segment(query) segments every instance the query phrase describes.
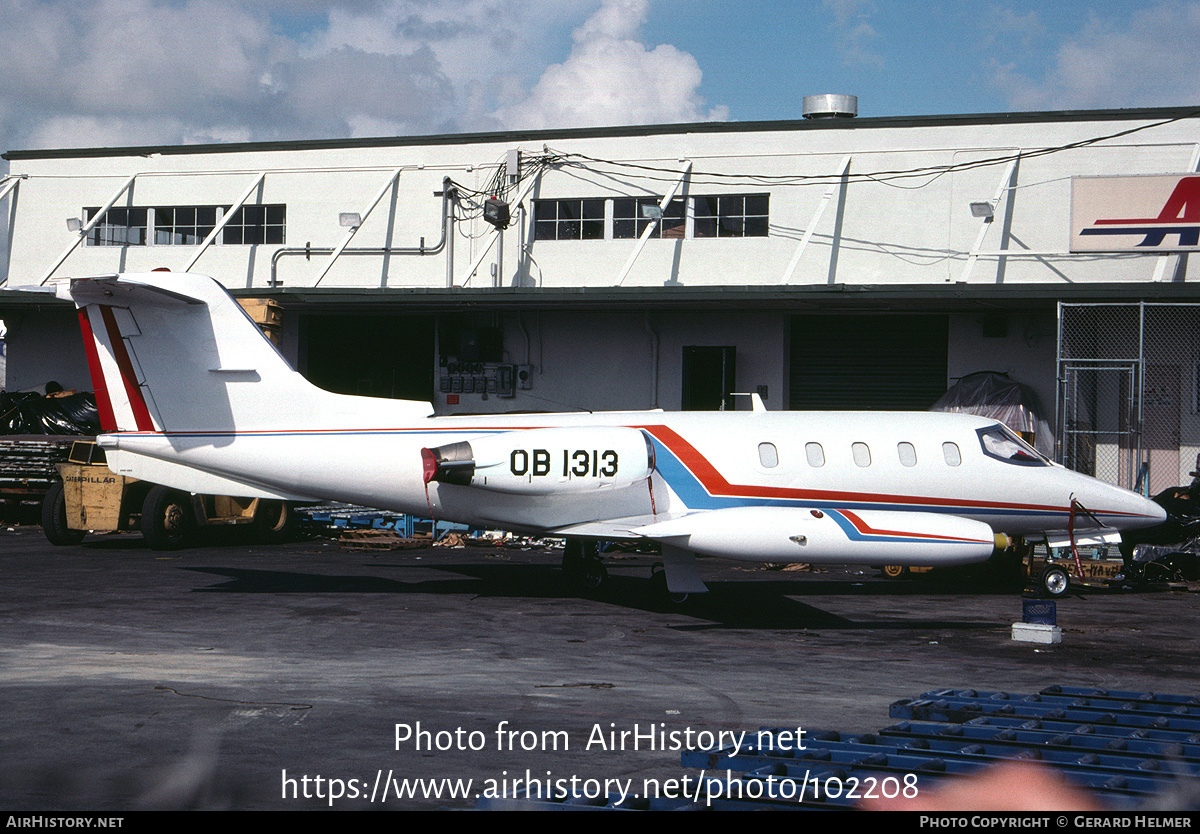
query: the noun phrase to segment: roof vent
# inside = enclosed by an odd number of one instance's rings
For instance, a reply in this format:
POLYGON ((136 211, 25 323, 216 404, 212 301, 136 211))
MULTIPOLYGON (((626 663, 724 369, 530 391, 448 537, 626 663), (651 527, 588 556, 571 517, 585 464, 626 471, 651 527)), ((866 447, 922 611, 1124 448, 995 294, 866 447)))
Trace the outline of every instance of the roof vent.
POLYGON ((833 94, 805 95, 802 105, 802 116, 807 119, 836 118, 852 118, 858 115, 857 96, 833 94))

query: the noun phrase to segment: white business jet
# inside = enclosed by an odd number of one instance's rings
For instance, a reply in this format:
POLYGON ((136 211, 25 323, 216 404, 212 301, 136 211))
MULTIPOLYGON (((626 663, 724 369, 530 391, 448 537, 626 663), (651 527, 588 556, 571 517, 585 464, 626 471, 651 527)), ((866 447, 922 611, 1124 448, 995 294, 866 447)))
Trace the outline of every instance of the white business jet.
POLYGON ((594 543, 600 540, 649 540, 662 545, 667 589, 676 595, 706 591, 695 569, 695 555, 775 562, 937 566, 981 562, 1015 538, 1082 543, 1118 539, 1120 531, 1161 523, 1165 512, 1144 497, 1053 464, 995 420, 959 414, 868 412, 766 412, 757 401, 753 411, 665 413, 661 411, 436 417, 428 403, 333 394, 317 388, 294 371, 221 285, 204 275, 158 272, 73 279, 57 289, 77 304, 104 433, 99 439, 112 471, 188 492, 302 501, 335 500, 474 525, 568 538, 563 568, 589 582, 604 578, 594 543))

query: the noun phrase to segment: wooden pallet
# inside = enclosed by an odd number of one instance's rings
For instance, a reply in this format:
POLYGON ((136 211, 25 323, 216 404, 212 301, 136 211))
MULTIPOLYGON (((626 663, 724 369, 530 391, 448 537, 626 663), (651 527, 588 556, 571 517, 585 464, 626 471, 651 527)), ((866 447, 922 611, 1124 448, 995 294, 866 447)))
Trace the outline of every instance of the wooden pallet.
POLYGON ((428 536, 404 537, 393 530, 357 529, 343 531, 338 540, 342 550, 355 551, 375 550, 382 551, 421 548, 430 547, 430 540, 428 536))

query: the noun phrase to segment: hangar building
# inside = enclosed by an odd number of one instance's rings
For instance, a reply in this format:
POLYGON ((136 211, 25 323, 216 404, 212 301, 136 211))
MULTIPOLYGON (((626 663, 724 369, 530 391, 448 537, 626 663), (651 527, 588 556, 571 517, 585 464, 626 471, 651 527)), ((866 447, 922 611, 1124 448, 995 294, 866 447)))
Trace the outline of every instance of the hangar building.
POLYGON ((1152 491, 1187 480, 1200 447, 1200 319, 1188 255, 1200 242, 1200 111, 1182 108, 853 119, 843 97, 809 97, 805 117, 794 121, 694 124, 315 141, 9 152, 10 174, 0 185, 9 243, 8 284, 0 293, 0 316, 7 326, 7 388, 14 391, 53 379, 68 387, 91 390, 73 309, 42 291, 64 277, 166 268, 211 274, 256 310, 296 369, 329 390, 432 401, 438 413, 562 410, 750 408, 736 393, 758 392, 769 409, 926 409, 957 379, 977 371, 1002 371, 1037 391, 1049 421, 1037 444, 1079 470, 1152 491))

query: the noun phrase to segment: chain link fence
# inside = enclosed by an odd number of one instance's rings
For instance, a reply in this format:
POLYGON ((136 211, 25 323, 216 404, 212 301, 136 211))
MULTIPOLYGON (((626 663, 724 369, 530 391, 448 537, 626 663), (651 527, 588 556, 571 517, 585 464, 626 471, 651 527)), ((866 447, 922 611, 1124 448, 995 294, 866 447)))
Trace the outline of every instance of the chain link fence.
POLYGON ((1166 304, 1063 304, 1059 306, 1058 391, 1057 414, 1058 440, 1056 459, 1071 469, 1150 495, 1174 485, 1190 483, 1200 449, 1200 407, 1197 375, 1200 370, 1200 305, 1166 304))

